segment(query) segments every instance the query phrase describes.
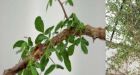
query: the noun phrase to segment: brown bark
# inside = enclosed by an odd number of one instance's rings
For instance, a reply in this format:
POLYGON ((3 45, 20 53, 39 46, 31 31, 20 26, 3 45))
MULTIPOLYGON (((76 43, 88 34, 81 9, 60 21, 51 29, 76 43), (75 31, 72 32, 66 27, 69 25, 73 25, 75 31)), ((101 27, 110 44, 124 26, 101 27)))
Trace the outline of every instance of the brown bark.
MULTIPOLYGON (((95 28, 89 25, 86 25, 84 30, 83 30, 81 34, 77 32, 77 34, 75 30, 76 29, 71 28, 65 29, 61 32, 55 36, 51 39, 53 45, 56 45, 62 41, 69 37, 69 35, 73 34, 77 36, 82 35, 86 35, 90 37, 94 37, 98 38, 102 40, 105 40, 105 29, 103 28, 95 28)), ((26 68, 27 65, 29 60, 30 60, 30 55, 28 58, 24 59, 13 67, 4 71, 3 75, 16 75, 16 73, 17 73, 23 69, 26 68)), ((47 43, 46 46, 47 48, 47 43)), ((34 54, 33 56, 35 56, 34 54)))

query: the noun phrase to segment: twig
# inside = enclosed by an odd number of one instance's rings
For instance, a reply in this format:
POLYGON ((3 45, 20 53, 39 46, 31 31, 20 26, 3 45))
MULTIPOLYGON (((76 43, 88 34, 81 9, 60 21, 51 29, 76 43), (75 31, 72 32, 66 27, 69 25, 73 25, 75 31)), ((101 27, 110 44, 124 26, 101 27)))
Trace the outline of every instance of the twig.
POLYGON ((59 0, 58 1, 63 11, 65 18, 68 18, 67 14, 62 2, 59 0))

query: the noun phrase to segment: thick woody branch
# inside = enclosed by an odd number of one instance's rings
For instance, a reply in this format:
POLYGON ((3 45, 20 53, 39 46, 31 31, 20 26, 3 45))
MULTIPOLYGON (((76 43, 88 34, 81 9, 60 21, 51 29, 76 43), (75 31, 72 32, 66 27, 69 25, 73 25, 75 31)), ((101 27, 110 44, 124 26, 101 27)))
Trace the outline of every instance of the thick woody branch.
MULTIPOLYGON (((95 37, 95 35, 97 39, 98 38, 102 40, 105 40, 105 29, 103 28, 95 28, 89 25, 86 25, 84 30, 83 30, 81 34, 77 32, 78 33, 74 33, 76 32, 74 28, 69 28, 65 29, 61 32, 52 38, 51 41, 53 45, 56 45, 64 40, 69 37, 69 35, 73 34, 74 35, 78 36, 79 35, 85 35, 91 37, 95 37)), ((25 68, 26 68, 27 65, 30 59, 30 57, 29 57, 25 59, 24 59, 13 67, 4 71, 3 75, 16 75, 16 73, 17 73, 25 68)), ((47 45, 46 46, 47 48, 47 45)))

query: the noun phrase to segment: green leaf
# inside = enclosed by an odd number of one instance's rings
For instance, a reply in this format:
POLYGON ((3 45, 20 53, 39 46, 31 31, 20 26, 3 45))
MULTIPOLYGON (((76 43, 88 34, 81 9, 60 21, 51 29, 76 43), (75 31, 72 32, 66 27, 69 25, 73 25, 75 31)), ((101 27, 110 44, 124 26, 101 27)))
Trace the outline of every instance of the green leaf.
POLYGON ((69 57, 67 51, 64 50, 63 53, 64 62, 66 67, 69 72, 71 71, 71 63, 69 59, 69 57))
POLYGON ((73 1, 71 0, 67 0, 68 3, 72 6, 73 6, 73 1))
POLYGON ((31 70, 27 67, 25 70, 24 68, 23 75, 32 75, 31 70))
POLYGON ((61 28, 64 26, 64 21, 60 21, 55 28, 55 32, 56 32, 61 28))
POLYGON ((27 50, 24 50, 21 55, 22 58, 25 58, 27 55, 27 50))
POLYGON ((34 65, 36 68, 40 68, 40 66, 39 62, 35 62, 34 65))
POLYGON ((40 65, 41 71, 44 71, 45 68, 49 61, 49 60, 50 59, 46 58, 45 54, 44 57, 43 55, 40 61, 40 65))
POLYGON ((65 46, 63 42, 59 43, 61 44, 58 44, 56 49, 59 50, 64 50, 65 48, 65 46))
POLYGON ((36 16, 35 22, 35 26, 36 30, 43 33, 44 31, 44 25, 43 21, 39 15, 37 18, 36 16))
POLYGON ((86 54, 88 54, 88 50, 85 44, 86 43, 81 42, 81 47, 82 51, 86 54))
POLYGON ((40 34, 36 37, 35 42, 37 44, 41 43, 44 39, 48 39, 47 38, 45 35, 41 34, 40 34))
POLYGON ((89 43, 83 36, 81 39, 81 43, 82 42, 86 45, 87 45, 88 47, 89 43))
POLYGON ((62 63, 63 59, 61 55, 58 51, 55 51, 57 57, 62 63))
POLYGON ((68 39, 70 43, 74 43, 75 37, 74 35, 70 35, 68 39))
POLYGON ((22 40, 17 41, 13 46, 13 49, 17 47, 21 47, 23 43, 26 43, 26 41, 22 40))
POLYGON ((18 72, 18 75, 22 75, 23 74, 23 70, 22 70, 18 72))
POLYGON ((21 50, 23 51, 21 55, 22 58, 25 58, 28 54, 29 50, 29 46, 25 45, 24 47, 24 44, 21 50))
POLYGON ((68 53, 70 56, 73 55, 74 51, 74 47, 76 46, 72 45, 68 47, 68 53))
POLYGON ((53 0, 49 0, 49 5, 52 6, 52 4, 53 0))
POLYGON ((74 43, 74 44, 78 46, 80 44, 81 38, 77 38, 74 43))
POLYGON ((64 69, 64 67, 58 64, 56 64, 56 68, 63 69, 64 69))
POLYGON ((50 33, 51 33, 52 29, 53 31, 54 26, 49 27, 47 30, 46 28, 45 35, 46 35, 50 33))
POLYGON ((31 67, 31 71, 32 75, 39 75, 35 67, 31 66, 30 69, 31 67))
POLYGON ((44 75, 48 75, 49 74, 55 69, 55 65, 52 65, 46 70, 44 75))
POLYGON ((28 39, 28 44, 29 46, 33 46, 33 43, 30 36, 28 39))

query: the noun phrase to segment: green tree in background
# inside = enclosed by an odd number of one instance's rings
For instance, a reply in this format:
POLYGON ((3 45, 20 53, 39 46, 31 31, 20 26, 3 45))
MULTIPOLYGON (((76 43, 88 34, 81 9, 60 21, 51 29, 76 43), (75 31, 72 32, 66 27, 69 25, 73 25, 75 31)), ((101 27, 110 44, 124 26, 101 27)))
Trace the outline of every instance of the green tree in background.
POLYGON ((140 75, 140 0, 106 0, 106 21, 107 25, 106 29, 107 29, 106 33, 107 47, 107 56, 106 60, 107 64, 106 66, 107 66, 106 74, 109 75, 140 75), (113 54, 108 52, 110 52, 113 51, 113 54))

